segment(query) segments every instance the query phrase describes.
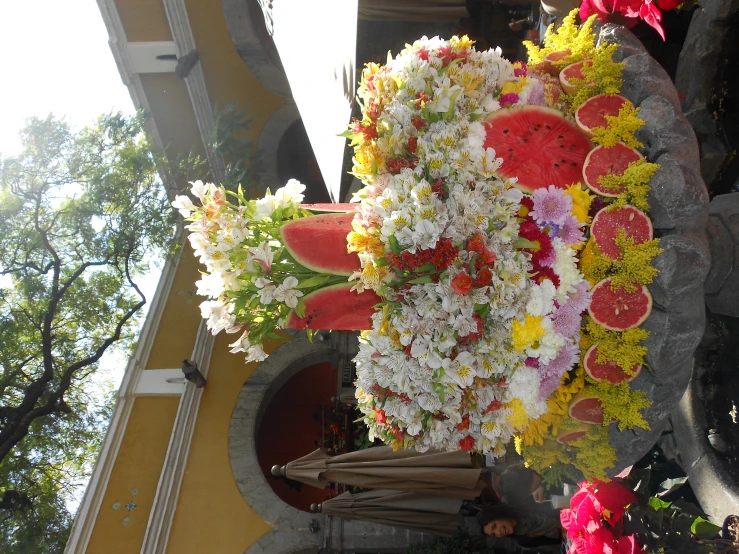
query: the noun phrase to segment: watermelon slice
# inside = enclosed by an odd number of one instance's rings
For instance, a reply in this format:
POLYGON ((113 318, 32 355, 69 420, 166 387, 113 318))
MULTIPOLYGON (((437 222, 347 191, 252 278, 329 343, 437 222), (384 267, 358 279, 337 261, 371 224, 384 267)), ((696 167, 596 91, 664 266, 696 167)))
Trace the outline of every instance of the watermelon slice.
POLYGON ((586 158, 583 167, 583 180, 590 189, 597 194, 608 197, 616 197, 623 192, 625 185, 621 184, 619 188, 606 188, 597 181, 599 177, 607 175, 622 175, 628 167, 629 163, 637 161, 643 158, 639 151, 629 147, 621 141, 610 147, 599 146, 593 149, 586 158))
POLYGON ((653 303, 651 295, 644 285, 634 283, 637 289, 633 292, 628 292, 622 287, 612 287, 612 280, 608 278, 601 281, 592 289, 591 303, 588 308, 589 313, 596 323, 610 330, 621 331, 638 326, 645 321, 651 312, 653 303))
POLYGON ((611 210, 605 208, 600 210, 593 219, 590 231, 593 238, 603 254, 615 260, 620 256, 620 249, 615 242, 619 229, 623 229, 627 238, 633 238, 635 244, 640 244, 653 238, 653 229, 651 221, 643 212, 632 206, 626 204, 624 207, 611 210))
POLYGON ((612 94, 603 94, 594 96, 583 103, 575 112, 575 119, 577 124, 580 128, 587 136, 592 137, 592 129, 599 127, 607 127, 607 122, 605 116, 617 116, 621 108, 624 104, 633 108, 633 104, 626 98, 620 95, 612 94))
POLYGON ((340 283, 340 284, 322 288, 307 295, 302 299, 306 307, 305 317, 301 318, 293 309, 288 316, 286 327, 296 329, 365 330, 372 329, 371 316, 375 313, 374 305, 382 301, 373 290, 366 290, 361 294, 350 290, 355 283, 340 283))
POLYGON ((588 433, 589 426, 585 424, 582 424, 575 429, 557 434, 556 441, 565 445, 569 444, 569 443, 582 438, 588 433))
POLYGON ((592 424, 604 424, 604 411, 601 401, 597 396, 588 394, 587 392, 581 391, 571 400, 568 411, 571 418, 581 422, 592 424))
POLYGON ((499 110, 493 113, 486 123, 486 136, 484 147, 494 149, 497 156, 505 160, 497 172, 505 178, 517 178, 517 186, 527 192, 552 185, 562 188, 581 180, 583 163, 592 146, 589 139, 570 121, 565 118, 561 112, 550 108, 528 105, 499 110))
POLYGON ((574 94, 578 87, 570 81, 573 79, 585 80, 585 76, 582 72, 582 68, 586 65, 590 66, 593 63, 589 60, 584 60, 579 62, 574 63, 567 66, 559 73, 559 77, 562 87, 567 94, 574 94))
POLYGON ((317 203, 315 204, 301 204, 301 208, 309 210, 313 212, 322 213, 345 212, 352 212, 356 211, 359 205, 358 203, 317 203))
POLYGON ((617 384, 626 381, 631 381, 638 375, 642 368, 642 364, 635 364, 631 369, 631 373, 627 373, 618 365, 614 361, 609 361, 602 363, 597 363, 598 349, 598 345, 596 344, 588 349, 585 354, 583 360, 584 369, 591 378, 596 381, 606 381, 610 383, 617 384))
POLYGON ((303 266, 319 273, 327 273, 339 275, 350 275, 362 267, 357 254, 347 252, 347 236, 352 230, 351 224, 354 213, 328 213, 291 221, 283 225, 280 230, 284 245, 292 257, 303 266))

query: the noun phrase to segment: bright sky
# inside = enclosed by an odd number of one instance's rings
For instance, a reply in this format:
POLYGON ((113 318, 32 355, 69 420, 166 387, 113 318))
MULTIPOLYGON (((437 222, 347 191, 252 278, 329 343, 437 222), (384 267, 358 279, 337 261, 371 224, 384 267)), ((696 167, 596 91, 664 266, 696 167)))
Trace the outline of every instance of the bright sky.
MULTIPOLYGON (((108 44, 108 36, 96 0, 0 0, 0 50, 3 54, 3 77, 0 89, 0 153, 6 156, 16 154, 20 148, 18 133, 29 116, 45 117, 49 113, 64 117, 73 127, 81 127, 91 123, 101 114, 117 110, 129 115, 135 110, 127 89, 123 84, 108 44)), ((125 368, 125 360, 110 359, 103 369, 118 384, 125 368)), ((158 272, 141 283, 147 300, 151 300, 158 277, 158 272)))

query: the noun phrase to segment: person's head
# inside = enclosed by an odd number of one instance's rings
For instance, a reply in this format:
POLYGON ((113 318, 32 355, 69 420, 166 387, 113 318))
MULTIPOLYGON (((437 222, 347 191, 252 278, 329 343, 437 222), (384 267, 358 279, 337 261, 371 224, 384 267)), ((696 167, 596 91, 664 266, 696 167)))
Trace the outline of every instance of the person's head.
POLYGON ((501 475, 498 484, 498 489, 502 497, 508 501, 519 502, 526 500, 529 496, 541 483, 541 478, 537 472, 529 468, 527 468, 521 463, 511 465, 504 470, 501 475))
POLYGON ((478 513, 478 520, 482 527, 483 531, 486 535, 497 537, 502 537, 514 534, 514 530, 521 516, 518 511, 504 503, 497 503, 489 506, 478 513))

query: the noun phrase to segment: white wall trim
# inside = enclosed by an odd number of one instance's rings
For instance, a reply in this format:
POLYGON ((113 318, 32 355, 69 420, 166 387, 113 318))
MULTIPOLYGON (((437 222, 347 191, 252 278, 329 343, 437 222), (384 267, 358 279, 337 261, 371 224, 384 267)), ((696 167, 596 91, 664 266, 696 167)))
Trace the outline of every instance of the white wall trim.
MULTIPOLYGON (((213 178, 218 182, 223 182, 225 175, 225 165, 223 159, 214 153, 211 147, 211 138, 214 127, 214 115, 201 65, 199 61, 184 79, 187 87, 202 140, 213 178)), ((185 0, 163 0, 164 7, 169 21, 172 35, 180 56, 184 56, 196 48, 194 37, 189 21, 185 0)))
MULTIPOLYGON (((188 383, 179 406, 165 460, 151 511, 143 544, 141 550, 141 554, 165 554, 172 525, 177 506, 181 484, 184 476, 197 419, 200 401, 204 390, 188 383)), ((203 376, 207 378, 214 339, 207 327, 205 321, 201 321, 192 355, 190 359, 196 363, 203 376)))
POLYGON ((174 73, 177 65, 177 50, 174 41, 159 41, 157 42, 139 42, 127 43, 128 56, 131 62, 133 71, 138 74, 145 73, 174 73), (160 56, 167 56, 167 59, 161 59, 160 56))
POLYGON ((149 357, 157 331, 172 285, 178 264, 179 258, 165 264, 134 352, 128 363, 119 391, 112 418, 92 474, 77 512, 65 550, 65 554, 80 554, 86 551, 107 487, 108 482, 118 454, 135 398, 135 392, 139 378, 149 357))
POLYGON ((173 369, 147 369, 141 372, 134 392, 135 396, 180 396, 185 390, 186 381, 181 368, 173 369))

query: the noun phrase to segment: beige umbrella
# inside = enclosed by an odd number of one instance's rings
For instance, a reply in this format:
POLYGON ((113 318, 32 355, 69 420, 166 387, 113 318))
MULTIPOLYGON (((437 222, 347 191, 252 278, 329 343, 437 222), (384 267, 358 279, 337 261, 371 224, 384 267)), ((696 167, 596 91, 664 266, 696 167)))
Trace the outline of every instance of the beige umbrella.
POLYGON ((414 492, 402 492, 394 490, 375 490, 357 494, 346 492, 321 504, 311 504, 311 510, 348 520, 358 520, 393 526, 441 536, 452 536, 461 524, 459 512, 462 503, 461 499, 444 496, 414 492))
POLYGON ((463 451, 447 452, 431 451, 420 453, 414 450, 403 449, 396 451, 387 446, 380 446, 331 457, 319 449, 282 467, 273 466, 272 473, 323 489, 331 482, 370 489, 390 489, 404 491, 418 491, 464 499, 472 499, 479 496, 486 483, 480 479, 481 469, 473 467, 470 454, 463 451))

